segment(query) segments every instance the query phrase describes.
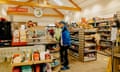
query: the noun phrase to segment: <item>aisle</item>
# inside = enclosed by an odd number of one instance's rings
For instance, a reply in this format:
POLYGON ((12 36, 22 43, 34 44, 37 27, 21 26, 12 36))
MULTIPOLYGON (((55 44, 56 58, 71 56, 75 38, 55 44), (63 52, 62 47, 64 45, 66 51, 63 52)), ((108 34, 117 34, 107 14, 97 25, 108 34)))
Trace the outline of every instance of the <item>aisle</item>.
POLYGON ((70 55, 70 69, 65 71, 60 71, 63 72, 106 72, 106 68, 108 63, 108 58, 109 57, 105 56, 98 54, 98 58, 97 61, 86 62, 84 63, 80 62, 76 60, 72 57, 70 55))

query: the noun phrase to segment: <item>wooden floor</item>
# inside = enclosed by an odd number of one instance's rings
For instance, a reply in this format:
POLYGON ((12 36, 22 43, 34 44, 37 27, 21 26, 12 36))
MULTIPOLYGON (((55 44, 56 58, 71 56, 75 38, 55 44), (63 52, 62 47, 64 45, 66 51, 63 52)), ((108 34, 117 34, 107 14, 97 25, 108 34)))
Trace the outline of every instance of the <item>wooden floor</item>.
POLYGON ((74 60, 76 59, 70 56, 69 58, 70 62, 70 69, 69 70, 61 71, 59 72, 106 72, 107 67, 108 63, 108 59, 110 59, 106 56, 105 56, 98 54, 98 58, 97 61, 85 62, 84 63, 77 60, 74 60))

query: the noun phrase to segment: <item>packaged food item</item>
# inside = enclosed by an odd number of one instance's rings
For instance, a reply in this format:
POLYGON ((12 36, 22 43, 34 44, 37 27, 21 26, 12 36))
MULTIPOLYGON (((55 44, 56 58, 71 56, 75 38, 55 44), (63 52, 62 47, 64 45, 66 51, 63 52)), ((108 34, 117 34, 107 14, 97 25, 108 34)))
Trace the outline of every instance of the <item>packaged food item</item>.
POLYGON ((22 66, 21 68, 21 72, 32 72, 32 67, 30 66, 22 66))
POLYGON ((35 72, 40 72, 40 65, 38 64, 39 65, 35 65, 35 72))
POLYGON ((51 56, 49 51, 48 49, 45 53, 45 59, 51 59, 51 56))
POLYGON ((38 51, 35 51, 33 54, 33 60, 35 61, 39 61, 40 59, 40 55, 38 51))
POLYGON ((40 52, 40 60, 45 60, 45 52, 40 52))
POLYGON ((14 67, 12 70, 12 72, 21 72, 21 71, 20 67, 14 67))
POLYGON ((22 56, 19 55, 21 54, 14 54, 12 58, 12 63, 21 63, 23 59, 22 60, 22 56))

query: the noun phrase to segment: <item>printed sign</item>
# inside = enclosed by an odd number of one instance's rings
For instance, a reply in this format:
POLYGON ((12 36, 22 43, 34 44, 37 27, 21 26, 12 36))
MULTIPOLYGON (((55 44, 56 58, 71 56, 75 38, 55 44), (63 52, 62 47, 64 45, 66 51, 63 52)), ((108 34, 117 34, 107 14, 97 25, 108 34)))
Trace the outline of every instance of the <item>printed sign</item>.
POLYGON ((24 8, 12 7, 8 7, 8 11, 11 12, 28 12, 28 8, 24 8))

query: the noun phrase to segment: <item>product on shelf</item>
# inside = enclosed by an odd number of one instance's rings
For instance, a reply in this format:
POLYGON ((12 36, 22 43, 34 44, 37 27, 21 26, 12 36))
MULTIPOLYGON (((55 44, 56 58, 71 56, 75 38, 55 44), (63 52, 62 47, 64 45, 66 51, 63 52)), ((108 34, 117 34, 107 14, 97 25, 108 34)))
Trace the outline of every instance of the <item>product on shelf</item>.
POLYGON ((60 64, 59 60, 55 59, 53 59, 53 62, 51 64, 52 67, 54 67, 60 64))
POLYGON ((50 55, 49 51, 46 51, 45 55, 45 59, 51 59, 51 55, 50 55))
POLYGON ((35 72, 40 72, 40 65, 38 64, 36 65, 35 66, 35 72))
POLYGON ((40 53, 37 51, 36 50, 33 54, 33 60, 35 61, 39 61, 40 59, 40 53))
POLYGON ((14 67, 12 70, 12 72, 21 72, 21 68, 19 67, 14 67))
POLYGON ((23 59, 21 55, 19 54, 14 54, 13 57, 12 63, 21 63, 23 59))
POLYGON ((22 66, 21 68, 21 72, 32 72, 32 67, 30 66, 22 66))
POLYGON ((49 60, 51 59, 51 56, 48 50, 45 52, 46 51, 42 51, 34 50, 34 47, 33 50, 29 49, 27 50, 26 48, 25 50, 20 52, 20 54, 13 54, 12 61, 13 64, 18 63, 23 63, 26 62, 24 63, 35 61, 49 60))
POLYGON ((40 60, 45 60, 45 53, 46 52, 42 51, 40 53, 40 60))

